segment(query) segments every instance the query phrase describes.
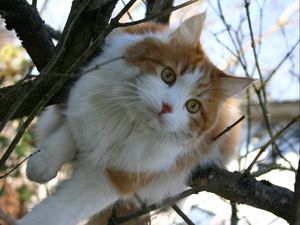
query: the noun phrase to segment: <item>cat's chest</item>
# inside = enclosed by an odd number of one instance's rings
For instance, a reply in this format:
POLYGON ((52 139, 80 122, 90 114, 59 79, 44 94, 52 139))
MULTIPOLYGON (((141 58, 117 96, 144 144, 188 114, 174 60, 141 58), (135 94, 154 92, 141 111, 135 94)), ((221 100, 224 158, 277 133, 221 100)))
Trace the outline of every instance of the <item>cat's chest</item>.
POLYGON ((180 144, 163 139, 159 134, 145 130, 138 125, 140 124, 133 124, 128 122, 128 120, 121 120, 117 123, 107 120, 94 120, 93 122, 89 121, 89 128, 88 132, 82 132, 87 134, 85 140, 81 140, 83 147, 91 160, 94 160, 108 165, 129 171, 157 171, 166 170, 173 166, 178 156, 184 153, 184 148, 180 144), (88 149, 85 145, 89 145, 88 149))
POLYGON ((145 127, 141 126, 139 123, 133 122, 124 114, 108 115, 102 111, 96 113, 95 110, 87 111, 82 116, 69 116, 68 121, 82 156, 84 161, 88 160, 92 164, 96 166, 110 166, 129 171, 156 171, 167 170, 175 164, 178 156, 185 153, 184 147, 174 140, 170 141, 154 131, 150 131, 145 127))
POLYGON ((147 135, 137 132, 126 139, 120 149, 116 149, 116 154, 113 159, 112 166, 129 171, 135 172, 136 171, 156 171, 167 170, 174 166, 176 162, 178 156, 184 153, 183 147, 177 144, 173 143, 163 142, 155 136, 147 135))

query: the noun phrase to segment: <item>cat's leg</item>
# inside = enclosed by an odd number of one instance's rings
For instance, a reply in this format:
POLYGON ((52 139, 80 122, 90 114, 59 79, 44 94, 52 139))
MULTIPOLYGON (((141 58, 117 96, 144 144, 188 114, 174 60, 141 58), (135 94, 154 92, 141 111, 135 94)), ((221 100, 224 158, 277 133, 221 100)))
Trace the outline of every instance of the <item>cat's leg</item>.
POLYGON ((92 215, 109 206, 117 200, 118 196, 110 184, 105 175, 101 172, 96 172, 93 170, 87 170, 83 168, 81 171, 76 171, 70 179, 63 181, 61 185, 59 185, 57 191, 52 195, 48 197, 35 207, 23 218, 17 222, 17 225, 76 225, 79 221, 92 215))
POLYGON ((28 160, 27 167, 27 175, 30 180, 42 183, 46 182, 50 180, 56 176, 58 171, 63 164, 73 159, 76 151, 74 144, 74 141, 66 124, 64 122, 57 130, 51 133, 49 137, 44 140, 38 147, 39 152, 35 154, 28 160))
POLYGON ((50 134, 57 130, 61 125, 65 119, 64 112, 62 108, 62 106, 57 105, 53 105, 48 107, 47 108, 39 117, 37 125, 35 131, 35 138, 37 143, 39 144, 43 142, 44 140, 50 136, 50 134))

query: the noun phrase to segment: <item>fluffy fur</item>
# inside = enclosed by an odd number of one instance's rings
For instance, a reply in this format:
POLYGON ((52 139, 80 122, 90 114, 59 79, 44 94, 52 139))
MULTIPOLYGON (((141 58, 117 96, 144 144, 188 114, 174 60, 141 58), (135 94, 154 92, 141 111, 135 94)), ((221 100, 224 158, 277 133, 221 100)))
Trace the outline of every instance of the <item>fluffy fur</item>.
POLYGON ((18 225, 73 225, 107 207, 119 199, 126 199, 136 194, 147 203, 157 202, 169 196, 174 195, 185 189, 185 182, 193 168, 198 164, 204 165, 211 164, 222 166, 231 158, 237 145, 239 137, 239 126, 214 142, 212 138, 239 118, 236 101, 230 97, 240 92, 252 83, 253 79, 228 76, 211 63, 202 49, 199 40, 205 16, 201 14, 187 20, 174 31, 164 26, 149 23, 115 31, 108 37, 102 54, 94 59, 84 70, 89 71, 77 81, 70 93, 66 109, 60 109, 55 106, 47 110, 41 117, 38 129, 40 140, 38 147, 41 151, 30 158, 27 167, 28 179, 41 183, 47 182, 56 176, 62 165, 71 161, 74 168, 71 177, 60 184, 54 194, 46 198, 22 219, 18 221, 18 225), (119 58, 113 62, 97 67, 106 61, 119 58))

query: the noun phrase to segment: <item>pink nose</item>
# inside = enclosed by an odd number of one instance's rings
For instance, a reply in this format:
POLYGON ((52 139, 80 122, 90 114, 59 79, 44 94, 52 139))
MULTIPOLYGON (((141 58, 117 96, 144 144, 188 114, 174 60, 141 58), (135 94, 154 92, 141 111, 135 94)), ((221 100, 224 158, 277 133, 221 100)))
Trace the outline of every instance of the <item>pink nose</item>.
POLYGON ((173 110, 172 106, 170 104, 163 102, 162 107, 162 109, 160 113, 159 114, 159 115, 167 113, 171 113, 173 110))

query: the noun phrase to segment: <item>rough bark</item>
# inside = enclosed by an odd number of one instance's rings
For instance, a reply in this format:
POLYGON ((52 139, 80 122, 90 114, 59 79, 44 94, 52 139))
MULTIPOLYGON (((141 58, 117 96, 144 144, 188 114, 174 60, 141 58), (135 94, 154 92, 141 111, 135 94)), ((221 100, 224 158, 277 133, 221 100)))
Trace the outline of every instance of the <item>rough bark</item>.
MULTIPOLYGON (((42 96, 49 91, 52 86, 56 83, 58 76, 62 76, 68 69, 88 47, 97 34, 106 28, 109 19, 117 1, 113 0, 104 5, 94 3, 102 1, 92 1, 82 10, 81 8, 85 1, 80 0, 75 0, 74 2, 60 41, 54 51, 54 47, 52 41, 42 41, 51 39, 47 31, 43 27, 43 22, 40 18, 37 11, 25 1, 21 0, 12 1, 6 0, 0 0, 0 13, 5 20, 9 29, 14 28, 24 47, 28 52, 39 71, 44 69, 47 64, 51 59, 56 58, 55 62, 50 71, 41 78, 41 77, 21 83, 17 85, 6 87, 0 89, 0 121, 5 117, 8 111, 20 97, 30 92, 21 105, 10 119, 18 118, 29 115, 36 104, 40 101, 42 96), (23 22, 11 19, 11 14, 15 15, 14 11, 9 10, 23 10, 22 15, 26 18, 33 18, 32 20, 38 22, 26 22, 26 26, 23 26, 23 22), (36 31, 39 24, 39 30, 44 31, 39 33, 36 31), (65 39, 61 45, 63 37, 65 39), (81 12, 78 16, 79 9, 81 12)), ((68 85, 65 85, 48 104, 48 105, 64 101, 70 86, 74 78, 67 80, 68 85)), ((91 54, 88 58, 92 58, 91 54)))
POLYGON ((267 181, 258 181, 250 175, 238 172, 231 172, 217 167, 203 168, 199 167, 192 174, 189 184, 191 188, 171 198, 167 199, 161 204, 153 204, 136 211, 114 218, 118 225, 130 220, 146 214, 152 211, 157 210, 164 206, 169 206, 181 199, 194 194, 204 191, 210 192, 236 203, 241 204, 245 204, 268 211, 284 219, 290 223, 294 220, 293 204, 294 193, 288 189, 274 185, 267 181))
POLYGON ((298 225, 300 224, 300 169, 299 171, 300 165, 300 161, 299 159, 298 165, 298 169, 296 175, 295 189, 294 200, 294 217, 292 222, 294 222, 291 224, 298 225))
POLYGON ((54 45, 51 38, 50 34, 45 26, 44 22, 35 8, 28 4, 28 2, 24 0, 0 0, 0 15, 5 19, 7 30, 15 29, 17 35, 22 42, 22 44, 27 51, 37 68, 40 69, 45 66, 52 55, 54 50, 54 45))
POLYGON ((205 190, 216 194, 235 203, 246 204, 258 208, 266 210, 290 222, 293 220, 293 211, 288 209, 293 209, 293 203, 294 193, 288 189, 274 185, 269 182, 264 180, 258 181, 253 177, 245 173, 235 172, 231 172, 217 168, 214 168, 203 174, 203 170, 194 171, 193 177, 193 185, 198 183, 203 184, 202 186, 205 190))
MULTIPOLYGON (((147 0, 147 7, 148 5, 146 12, 146 16, 153 15, 151 14, 156 13, 169 8, 173 5, 174 0, 166 0, 162 1, 156 0, 147 0)), ((170 17, 171 14, 164 16, 159 18, 155 21, 159 22, 157 23, 168 24, 170 17)))

